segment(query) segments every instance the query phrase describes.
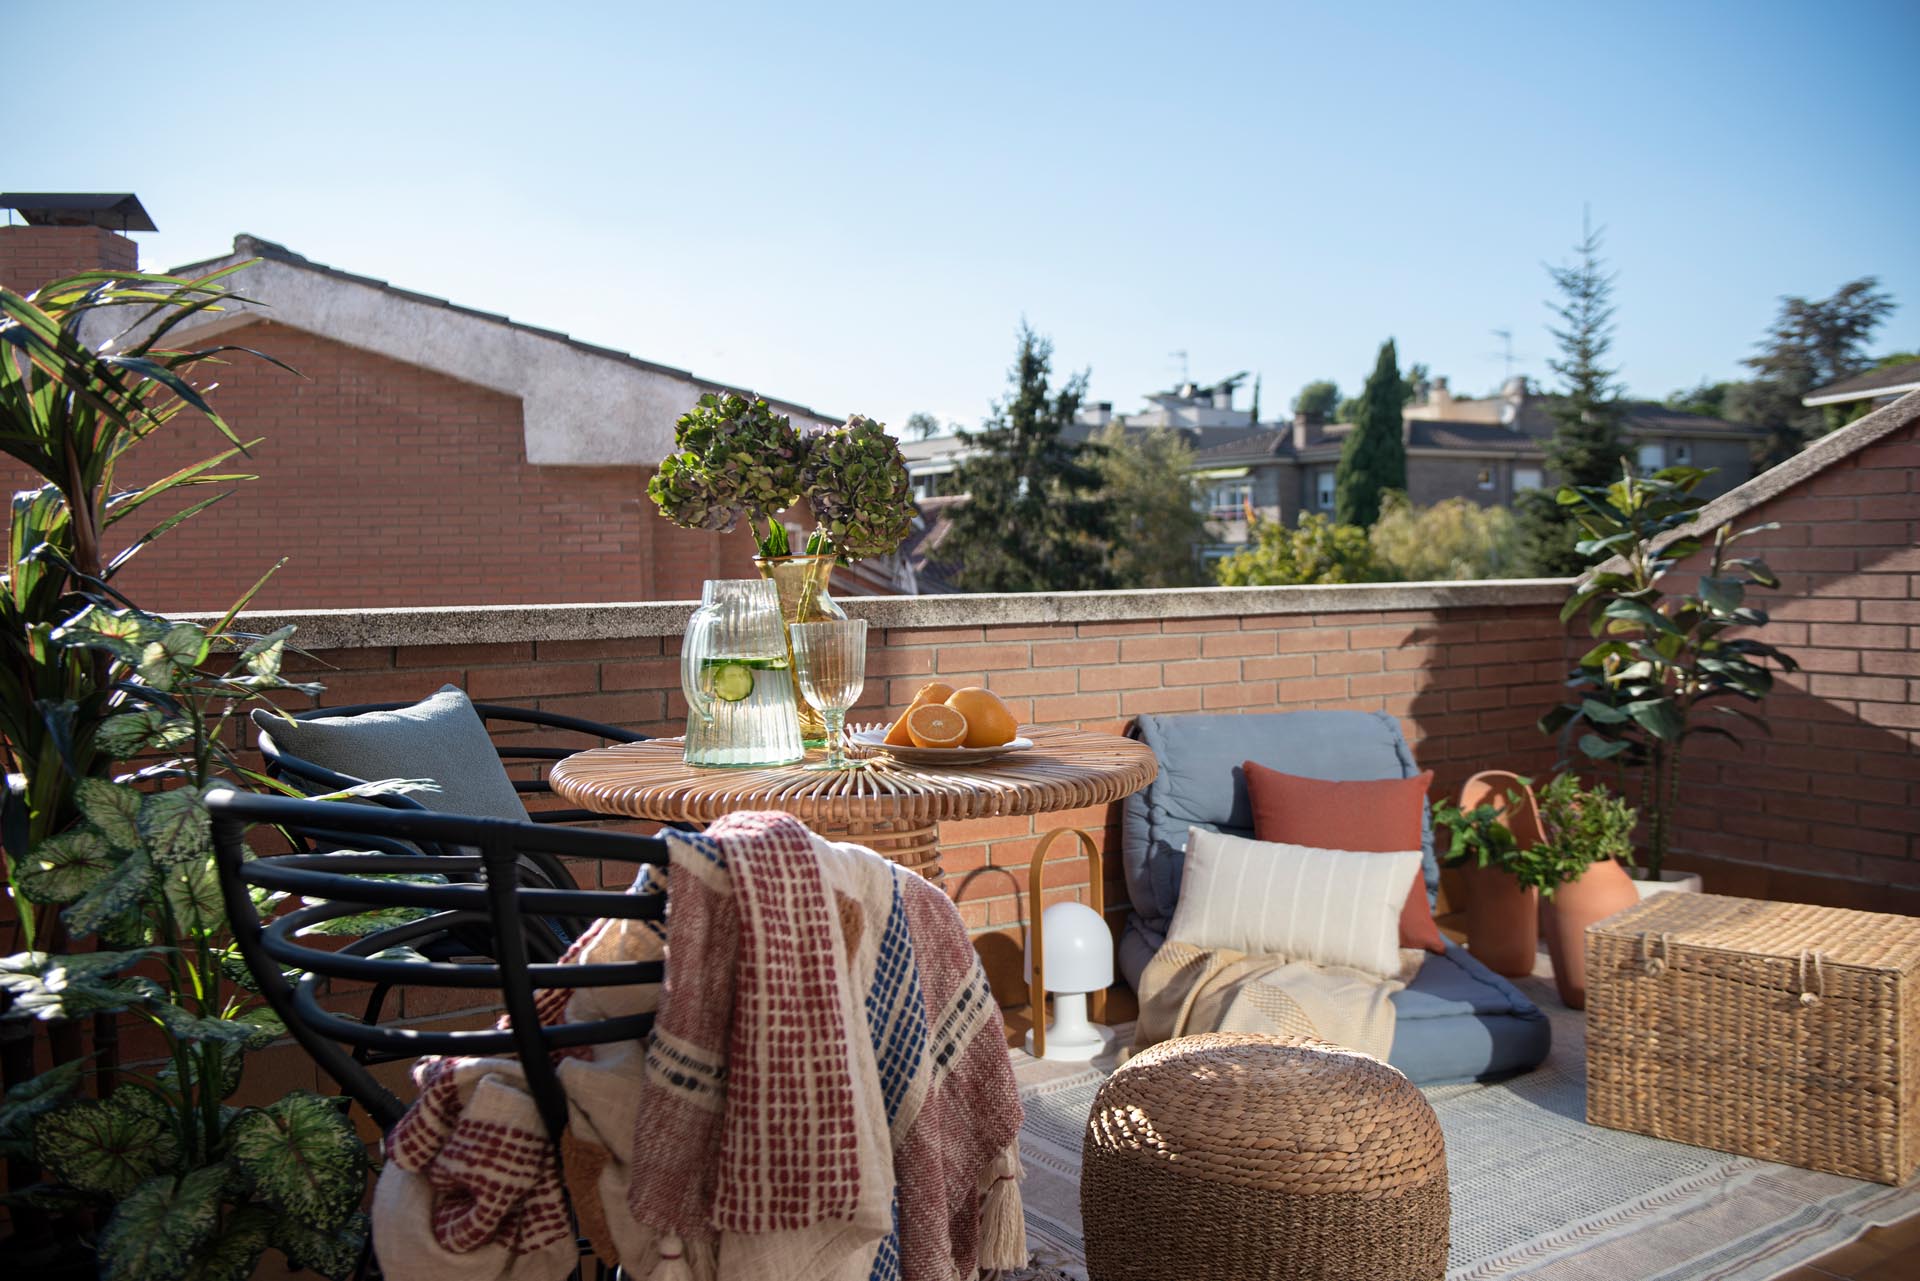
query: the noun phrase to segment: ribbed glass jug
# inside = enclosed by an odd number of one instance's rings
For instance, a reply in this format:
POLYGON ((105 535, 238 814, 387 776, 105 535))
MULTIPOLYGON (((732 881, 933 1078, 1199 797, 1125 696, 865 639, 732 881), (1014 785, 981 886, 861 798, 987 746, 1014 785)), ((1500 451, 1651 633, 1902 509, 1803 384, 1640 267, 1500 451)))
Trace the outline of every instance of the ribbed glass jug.
POLYGON ((790 662, 775 584, 765 579, 707 580, 701 605, 688 624, 681 661, 683 691, 689 706, 684 758, 688 765, 710 767, 766 767, 798 762, 804 755, 790 662))

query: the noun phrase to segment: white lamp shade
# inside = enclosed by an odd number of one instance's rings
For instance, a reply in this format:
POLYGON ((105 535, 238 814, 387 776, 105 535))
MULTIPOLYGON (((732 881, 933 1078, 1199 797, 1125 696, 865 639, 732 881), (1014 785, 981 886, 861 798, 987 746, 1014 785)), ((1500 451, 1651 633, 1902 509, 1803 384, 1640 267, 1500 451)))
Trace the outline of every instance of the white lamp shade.
MULTIPOLYGON (((1043 976, 1048 992, 1087 993, 1105 990, 1114 983, 1114 947, 1111 933, 1104 919, 1087 904, 1066 900, 1044 909, 1037 929, 1044 942, 1043 976)), ((1025 976, 1031 983, 1033 974, 1031 942, 1026 955, 1025 976)))

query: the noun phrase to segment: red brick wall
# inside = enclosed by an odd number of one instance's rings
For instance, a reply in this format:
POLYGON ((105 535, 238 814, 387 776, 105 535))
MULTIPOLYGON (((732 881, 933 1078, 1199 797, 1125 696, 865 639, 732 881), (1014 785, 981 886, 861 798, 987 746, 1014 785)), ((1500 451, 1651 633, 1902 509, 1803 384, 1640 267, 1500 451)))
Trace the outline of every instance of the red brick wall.
MULTIPOLYGON (((1772 737, 1750 733, 1743 751, 1706 738, 1686 768, 1675 864, 1702 871, 1716 892, 1920 913, 1920 625, 1920 423, 1910 423, 1733 520, 1735 529, 1776 521, 1781 527, 1738 544, 1761 555, 1781 577, 1780 591, 1755 593, 1773 619, 1759 635, 1795 657, 1802 671, 1782 677, 1765 706, 1772 737)), ((1705 555, 1681 568, 1698 570, 1705 555)))
POLYGON ((47 227, 19 225, 0 227, 0 286, 24 295, 51 281, 83 271, 101 268, 120 270, 133 270, 138 264, 137 244, 120 234, 98 227, 47 227))
MULTIPOLYGON (((165 612, 224 609, 284 554, 289 559, 254 603, 266 609, 689 599, 705 578, 752 574, 750 536, 684 532, 660 517, 645 496, 647 468, 532 467, 525 458, 521 405, 511 397, 273 323, 257 322, 228 333, 219 340, 270 352, 300 374, 237 354, 199 380, 219 384, 210 397, 242 440, 265 437, 250 456, 222 469, 257 473, 261 479, 237 484, 232 496, 146 547, 125 572, 121 587, 147 608, 165 612)), ((135 451, 129 482, 148 479, 220 451, 226 442, 205 421, 186 413, 135 451)), ((28 482, 19 467, 0 465, 0 480, 13 488, 28 482)), ((121 528, 122 542, 134 536, 131 521, 121 528)))
MULTIPOLYGON (((1512 607, 1257 615, 1137 621, 889 629, 873 643, 868 688, 852 719, 880 720, 936 675, 955 684, 982 684, 1001 693, 1022 723, 1121 731, 1133 716, 1147 712, 1262 711, 1317 707, 1381 708, 1399 716, 1421 764, 1436 771, 1434 795, 1450 795, 1469 774, 1484 768, 1544 769, 1552 746, 1532 725, 1555 698, 1566 661, 1564 635, 1551 604, 1512 607)), ((624 725, 651 734, 681 733, 686 712, 678 687, 678 638, 633 638, 320 651, 327 703, 422 697, 446 682, 461 684, 475 699, 517 703, 624 725)), ((942 832, 948 885, 978 941, 1003 1000, 1016 1000, 1029 861, 1039 834, 1063 823, 1093 828, 1113 858, 1109 902, 1122 917, 1127 898, 1118 882, 1118 805, 1060 814, 948 824, 942 832)), ((1063 842, 1046 876, 1050 897, 1078 895, 1085 866, 1063 842)))

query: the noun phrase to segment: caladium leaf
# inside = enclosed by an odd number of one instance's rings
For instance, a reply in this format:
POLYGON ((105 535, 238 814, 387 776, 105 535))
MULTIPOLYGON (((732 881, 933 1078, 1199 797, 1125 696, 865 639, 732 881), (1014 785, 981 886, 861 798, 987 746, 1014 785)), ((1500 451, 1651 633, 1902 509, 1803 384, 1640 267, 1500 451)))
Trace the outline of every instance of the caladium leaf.
POLYGON ((16 863, 14 871, 15 888, 31 903, 62 904, 76 901, 109 877, 122 860, 99 831, 90 827, 78 827, 38 842, 27 856, 16 863))
POLYGON ((288 641, 297 629, 292 625, 287 625, 269 634, 255 638, 242 649, 241 657, 244 668, 255 677, 276 680, 280 677, 288 641))
POLYGON ((195 1042, 210 1041, 244 1046, 259 1034, 257 1027, 241 1021, 196 1015, 177 1005, 163 1002, 155 1005, 152 1010, 167 1030, 180 1040, 195 1042))
POLYGON ((142 802, 139 825, 149 853, 156 863, 163 866, 188 861, 207 854, 211 847, 211 822, 199 789, 186 784, 167 791, 146 796, 142 802))
POLYGON ((75 1101, 38 1118, 34 1125, 35 1156, 64 1182, 79 1189, 117 1199, 125 1197, 157 1171, 170 1165, 178 1155, 177 1137, 170 1118, 152 1096, 137 1088, 122 1088, 107 1099, 75 1101))
POLYGON ((335 1281, 347 1281, 357 1267, 365 1251, 370 1227, 368 1215, 356 1210, 342 1223, 328 1230, 314 1228, 290 1216, 275 1219, 270 1236, 271 1244, 282 1251, 290 1262, 335 1281))
POLYGON ((177 925, 192 934, 204 936, 224 931, 227 922, 216 864, 212 858, 200 858, 163 869, 161 875, 162 889, 177 925))
POLYGON ((108 923, 136 906, 152 887, 155 879, 155 869, 147 852, 143 850, 127 857, 116 868, 65 911, 63 917, 69 929, 76 935, 94 934, 108 923))
POLYGON ((58 955, 36 952, 20 953, 0 959, 0 987, 13 997, 8 1018, 75 1018, 147 1004, 161 995, 158 985, 142 976, 116 977, 120 971, 146 953, 138 952, 99 952, 58 955))
POLYGON ((271 1241, 271 1230, 275 1217, 270 1211, 258 1206, 245 1206, 233 1213, 212 1239, 195 1251, 193 1260, 181 1277, 181 1281, 247 1281, 271 1241))
POLYGON ((137 788, 100 778, 85 778, 75 785, 75 802, 81 813, 103 838, 119 850, 130 851, 140 848, 141 838, 137 821, 143 794, 137 788))
POLYGON ((223 1164, 199 1168, 183 1176, 161 1175, 145 1180, 120 1200, 101 1234, 99 1248, 101 1281, 152 1281, 156 1278, 181 1278, 219 1226, 220 1199, 229 1171, 223 1164))
POLYGON ((332 1229, 342 1224, 361 1202, 368 1162, 364 1146, 336 1105, 311 1093, 298 1092, 238 1118, 228 1130, 229 1152, 251 1192, 281 1212, 321 1229, 332 1229))
POLYGON ((32 1132, 35 1119, 63 1105, 78 1085, 84 1066, 84 1060, 77 1059, 59 1065, 17 1084, 6 1092, 4 1101, 0 1101, 0 1158, 30 1159, 32 1155, 32 1132))
POLYGON ((190 724, 157 708, 148 707, 141 710, 114 715, 101 722, 94 737, 96 745, 117 760, 124 760, 148 748, 166 749, 190 740, 193 732, 190 724))

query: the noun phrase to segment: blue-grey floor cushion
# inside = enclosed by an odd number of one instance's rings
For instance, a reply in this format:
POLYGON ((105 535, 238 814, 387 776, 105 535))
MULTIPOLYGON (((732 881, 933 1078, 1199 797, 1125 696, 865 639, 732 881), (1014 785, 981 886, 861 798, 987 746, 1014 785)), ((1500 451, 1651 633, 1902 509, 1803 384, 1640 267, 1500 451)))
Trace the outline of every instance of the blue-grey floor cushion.
POLYGON ((526 822, 528 816, 483 722, 464 692, 449 684, 430 697, 409 707, 340 717, 288 720, 266 709, 253 709, 252 720, 284 753, 341 774, 368 781, 397 778, 434 780, 440 790, 407 793, 418 804, 437 811, 526 822))
MULTIPOLYGON (((1249 759, 1298 776, 1339 781, 1410 777, 1420 772, 1394 718, 1382 712, 1309 710, 1282 713, 1154 715, 1140 717, 1132 733, 1156 752, 1161 772, 1152 784, 1127 800, 1123 808, 1122 855, 1131 909, 1118 949, 1122 972, 1136 989, 1143 969, 1162 945, 1178 899, 1187 833, 1194 826, 1251 838, 1255 835, 1242 764, 1249 759)), ((1445 955, 1430 955, 1412 985, 1397 995, 1394 1063, 1419 1083, 1483 1079, 1529 1070, 1545 1058, 1550 1038, 1549 1023, 1520 992, 1451 943, 1445 955)), ((1430 821, 1423 826, 1424 869, 1431 902, 1438 890, 1430 821)))
POLYGON ((1445 955, 1429 955, 1413 982, 1392 998, 1396 1016, 1391 1062, 1417 1084, 1426 1085, 1496 1079, 1531 1070, 1544 1060, 1552 1044, 1549 1020, 1518 989, 1474 959, 1464 948, 1450 941, 1445 955))

